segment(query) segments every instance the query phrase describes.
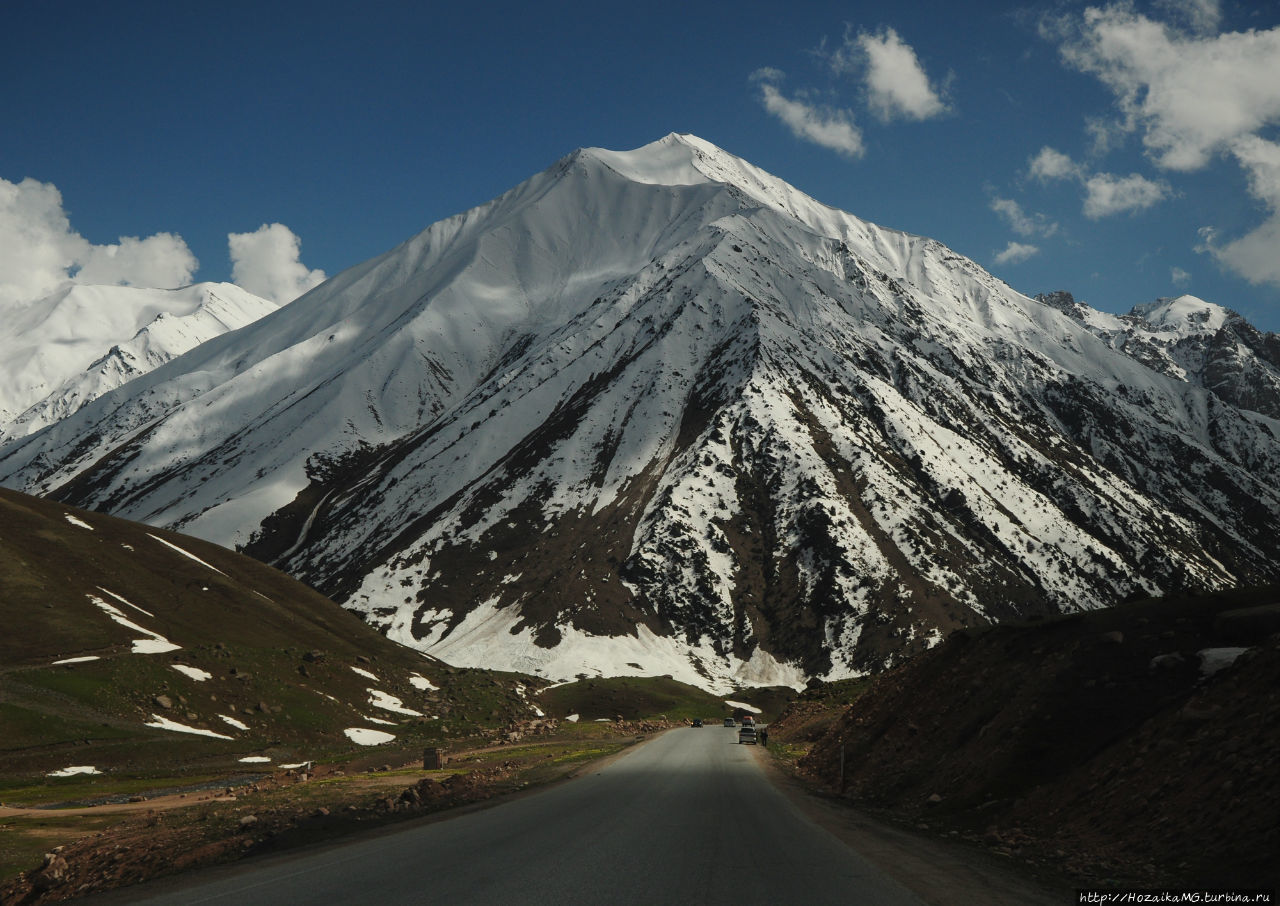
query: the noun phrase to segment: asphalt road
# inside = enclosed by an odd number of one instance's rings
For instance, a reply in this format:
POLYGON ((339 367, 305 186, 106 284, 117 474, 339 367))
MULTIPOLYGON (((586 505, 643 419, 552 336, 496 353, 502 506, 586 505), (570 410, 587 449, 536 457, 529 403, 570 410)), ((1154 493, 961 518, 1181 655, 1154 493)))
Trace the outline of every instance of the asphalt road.
POLYGON ((676 729, 634 749, 597 772, 497 806, 318 851, 289 854, 214 875, 194 875, 186 887, 166 883, 164 893, 148 898, 146 888, 135 888, 136 903, 259 906, 369 904, 531 904, 772 904, 895 906, 922 902, 804 815, 767 778, 753 746, 737 745, 737 730, 709 727, 676 729))

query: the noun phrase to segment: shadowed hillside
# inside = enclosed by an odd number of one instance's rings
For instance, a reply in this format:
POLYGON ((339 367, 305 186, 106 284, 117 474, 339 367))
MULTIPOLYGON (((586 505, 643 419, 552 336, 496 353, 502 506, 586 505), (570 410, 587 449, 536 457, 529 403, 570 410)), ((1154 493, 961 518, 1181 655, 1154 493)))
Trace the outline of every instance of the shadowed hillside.
MULTIPOLYGON (((880 677, 846 709, 800 762, 801 770, 862 805, 883 809, 933 830, 955 831, 978 843, 1092 881, 1117 878, 1146 883, 1273 884, 1280 835, 1280 594, 1273 589, 1144 602, 1032 623, 953 633, 943 645, 880 677)), ((799 703, 774 728, 775 738, 799 742, 815 721, 813 701, 799 703)))

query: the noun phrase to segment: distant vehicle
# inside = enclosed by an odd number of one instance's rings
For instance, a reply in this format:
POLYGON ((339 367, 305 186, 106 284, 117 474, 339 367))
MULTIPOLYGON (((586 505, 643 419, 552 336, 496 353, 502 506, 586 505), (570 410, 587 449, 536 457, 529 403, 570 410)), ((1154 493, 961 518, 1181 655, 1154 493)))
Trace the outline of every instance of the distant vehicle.
POLYGON ((755 721, 754 717, 750 715, 746 715, 741 718, 741 723, 744 725, 754 725, 755 721))
POLYGON ((704 725, 702 719, 693 719, 692 726, 696 728, 700 728, 704 725))
POLYGON ((728 717, 724 719, 724 727, 735 727, 735 721, 733 717, 728 717))
POLYGON ((758 737, 756 729, 753 725, 748 724, 744 724, 739 732, 739 744, 758 744, 758 737))

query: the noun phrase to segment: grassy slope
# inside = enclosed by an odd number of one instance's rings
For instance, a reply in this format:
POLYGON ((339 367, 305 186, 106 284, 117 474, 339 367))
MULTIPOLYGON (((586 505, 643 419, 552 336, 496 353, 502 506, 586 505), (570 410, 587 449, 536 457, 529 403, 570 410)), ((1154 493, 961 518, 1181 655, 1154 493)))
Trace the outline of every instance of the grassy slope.
POLYGON ((764 720, 772 719, 795 692, 789 688, 757 688, 744 690, 725 697, 716 697, 702 689, 665 677, 624 677, 587 679, 546 689, 538 695, 536 701, 549 717, 561 719, 577 713, 583 721, 621 718, 625 720, 649 719, 690 720, 697 718, 717 720, 736 714, 738 709, 726 704, 726 700, 749 704, 762 710, 764 720))
POLYGON ((357 618, 309 588, 253 560, 198 540, 0 489, 0 678, 0 712, 6 732, 0 736, 0 791, 70 765, 90 765, 121 775, 201 773, 236 766, 244 756, 267 756, 277 763, 340 757, 360 750, 342 732, 352 726, 393 732, 396 746, 414 748, 532 715, 516 688, 532 679, 486 671, 457 670, 385 639, 357 618), (105 600, 138 626, 182 647, 158 654, 132 654, 133 642, 147 634, 113 621, 91 598, 105 600), (156 716, 234 737, 224 740, 146 727, 156 716), (370 688, 396 697, 423 716, 400 715, 372 705, 370 688), (176 663, 211 674, 200 682, 174 669, 176 663), (55 660, 91 656, 98 660, 59 666, 55 660), (203 565, 155 539, 161 538, 204 561, 203 565), (248 731, 231 727, 220 714, 248 725, 248 731), (438 688, 415 688, 414 674, 438 688))

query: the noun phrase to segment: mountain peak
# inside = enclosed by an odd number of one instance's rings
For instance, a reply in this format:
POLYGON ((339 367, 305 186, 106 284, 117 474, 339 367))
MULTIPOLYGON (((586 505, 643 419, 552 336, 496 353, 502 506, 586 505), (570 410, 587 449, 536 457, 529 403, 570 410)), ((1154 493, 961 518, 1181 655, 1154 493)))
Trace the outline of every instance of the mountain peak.
POLYGON ((626 178, 639 183, 663 185, 690 185, 708 182, 706 174, 696 167, 693 147, 674 132, 663 138, 630 151, 616 151, 595 147, 581 149, 581 154, 599 161, 626 178))
POLYGON ((1151 329, 1164 332, 1176 332, 1186 334, 1199 334, 1218 330, 1228 321, 1239 317, 1234 312, 1220 305, 1206 301, 1192 295, 1185 294, 1177 297, 1163 297, 1152 302, 1136 305, 1130 313, 1130 317, 1140 319, 1151 329))
POLYGON ((719 184, 735 190, 753 206, 772 208, 823 233, 829 233, 837 223, 865 225, 855 217, 822 204, 783 180, 724 150, 711 142, 691 134, 673 132, 660 139, 630 151, 616 151, 600 148, 584 148, 578 153, 598 161, 625 178, 641 184, 680 186, 719 184))
POLYGON ((1272 384, 1258 380, 1243 394, 1222 390, 1238 357, 1223 345, 1194 358, 1177 335, 1141 345, 1122 331, 1156 332, 1080 306, 1087 324, 1035 303, 936 241, 882 228, 820 203, 779 179, 695 136, 673 134, 631 151, 582 149, 485 205, 436 224, 380 257, 348 270, 249 328, 216 337, 28 438, 0 447, 0 482, 239 546, 333 596, 394 638, 454 662, 568 677, 583 673, 669 675, 726 690, 736 683, 795 684, 878 669, 962 626, 1019 615, 1101 606, 1131 594, 1269 581, 1280 577, 1280 442, 1254 412, 1272 384))

